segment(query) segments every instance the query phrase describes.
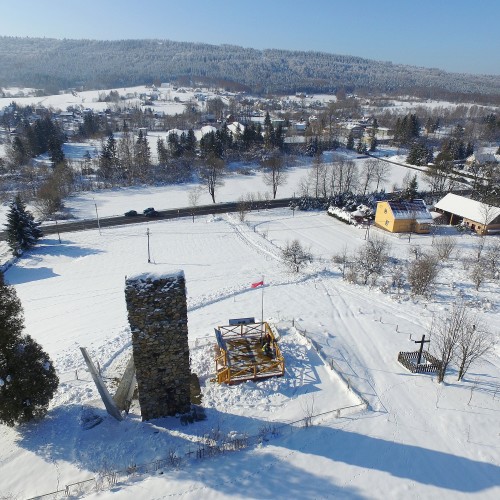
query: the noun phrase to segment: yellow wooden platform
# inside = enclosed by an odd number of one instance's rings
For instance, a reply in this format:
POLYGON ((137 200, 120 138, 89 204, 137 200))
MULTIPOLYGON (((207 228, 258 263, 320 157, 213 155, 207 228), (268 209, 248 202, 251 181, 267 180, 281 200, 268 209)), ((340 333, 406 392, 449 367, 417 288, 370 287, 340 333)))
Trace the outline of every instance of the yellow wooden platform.
POLYGON ((216 329, 215 357, 217 381, 221 383, 233 384, 249 380, 254 380, 283 375, 285 367, 283 358, 277 341, 270 326, 266 322, 249 324, 220 326, 216 329), (262 339, 267 333, 271 338, 271 349, 269 354, 262 350, 262 339))

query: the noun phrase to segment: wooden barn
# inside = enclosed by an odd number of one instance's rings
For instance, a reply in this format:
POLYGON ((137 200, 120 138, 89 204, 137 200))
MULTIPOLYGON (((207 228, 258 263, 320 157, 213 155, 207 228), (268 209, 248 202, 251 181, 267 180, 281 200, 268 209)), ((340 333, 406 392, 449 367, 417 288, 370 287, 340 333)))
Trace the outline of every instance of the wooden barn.
POLYGON ((424 200, 416 199, 411 201, 405 200, 387 200, 377 202, 377 207, 375 215, 375 226, 394 233, 414 232, 421 234, 429 233, 432 222, 432 218, 423 201, 424 200))
POLYGON ((462 223, 480 235, 500 233, 500 208, 461 196, 449 192, 445 197, 440 200, 435 206, 436 211, 443 214, 449 224, 454 225, 462 223))

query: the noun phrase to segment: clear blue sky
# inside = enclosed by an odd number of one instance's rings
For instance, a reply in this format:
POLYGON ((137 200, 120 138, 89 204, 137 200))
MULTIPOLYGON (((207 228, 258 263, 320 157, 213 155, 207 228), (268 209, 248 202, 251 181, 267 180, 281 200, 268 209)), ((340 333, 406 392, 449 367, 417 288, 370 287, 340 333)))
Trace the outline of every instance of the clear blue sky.
POLYGON ((215 0, 2 0, 0 8, 0 35, 63 38, 118 39, 155 38, 220 44, 224 43, 256 48, 277 48, 299 50, 315 50, 427 67, 437 67, 448 71, 493 74, 500 74, 500 0, 215 0))

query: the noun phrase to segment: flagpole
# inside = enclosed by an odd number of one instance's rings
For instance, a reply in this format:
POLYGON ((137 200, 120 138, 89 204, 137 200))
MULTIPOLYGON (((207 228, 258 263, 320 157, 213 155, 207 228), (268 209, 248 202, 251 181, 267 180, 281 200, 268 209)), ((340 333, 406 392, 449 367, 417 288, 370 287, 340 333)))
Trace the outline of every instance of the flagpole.
POLYGON ((263 322, 264 310, 264 275, 262 278, 262 285, 261 304, 261 312, 262 332, 264 329, 264 325, 263 327, 264 321, 263 322))

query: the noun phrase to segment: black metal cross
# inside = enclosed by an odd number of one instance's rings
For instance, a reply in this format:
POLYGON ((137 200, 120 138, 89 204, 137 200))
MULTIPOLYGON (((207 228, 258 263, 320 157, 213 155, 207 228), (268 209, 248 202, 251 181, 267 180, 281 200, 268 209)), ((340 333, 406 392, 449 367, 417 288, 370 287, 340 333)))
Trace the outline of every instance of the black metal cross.
POLYGON ((418 356, 417 365, 419 365, 421 361, 422 354, 424 345, 424 343, 430 343, 430 340, 425 340, 425 333, 422 337, 422 339, 418 341, 414 341, 414 343, 420 344, 420 347, 418 356))

